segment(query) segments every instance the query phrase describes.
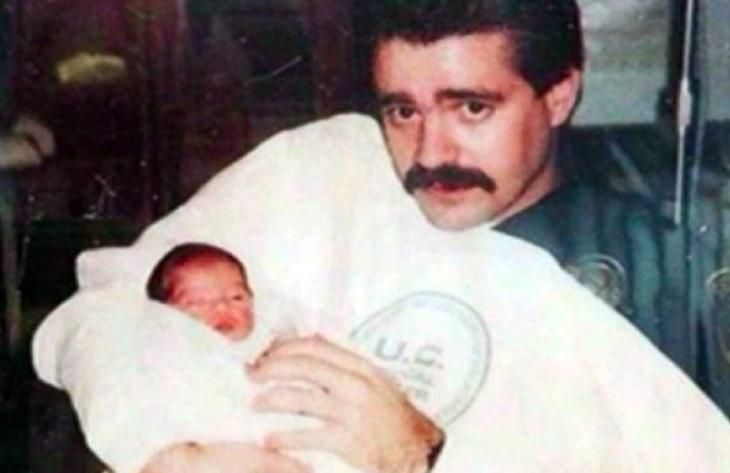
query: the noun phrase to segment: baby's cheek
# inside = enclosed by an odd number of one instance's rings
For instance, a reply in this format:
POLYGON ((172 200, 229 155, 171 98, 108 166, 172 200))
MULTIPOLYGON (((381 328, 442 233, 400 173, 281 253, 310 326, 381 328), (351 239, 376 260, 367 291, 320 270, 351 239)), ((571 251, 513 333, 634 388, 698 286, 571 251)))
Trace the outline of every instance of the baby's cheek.
POLYGON ((252 323, 254 319, 253 307, 249 307, 241 311, 241 315, 242 319, 247 321, 250 323, 252 323))
POLYGON ((225 321, 219 316, 214 314, 210 314, 208 315, 203 315, 199 316, 199 319, 208 325, 215 328, 225 321))
POLYGON ((198 310, 188 310, 187 312, 195 319, 204 323, 209 326, 213 327, 219 322, 217 321, 218 317, 216 313, 209 313, 204 311, 198 310))

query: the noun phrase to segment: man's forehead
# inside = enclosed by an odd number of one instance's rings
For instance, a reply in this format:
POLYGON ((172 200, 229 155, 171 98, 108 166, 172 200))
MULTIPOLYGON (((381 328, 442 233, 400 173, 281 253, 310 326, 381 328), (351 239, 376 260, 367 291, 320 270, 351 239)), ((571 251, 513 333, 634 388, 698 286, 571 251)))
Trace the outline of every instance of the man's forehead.
POLYGON ((385 49, 389 49, 394 45, 407 46, 413 49, 427 51, 436 49, 437 46, 450 43, 465 43, 470 42, 489 43, 495 45, 495 53, 501 54, 501 57, 507 60, 511 60, 513 56, 514 46, 514 40, 508 29, 504 28, 505 29, 477 31, 466 33, 459 33, 449 34, 436 38, 426 40, 406 35, 395 35, 381 38, 376 42, 372 55, 373 61, 377 60, 381 52, 385 49))
POLYGON ((407 55, 417 55, 424 59, 435 58, 436 56, 453 55, 457 52, 472 51, 481 55, 486 59, 496 60, 513 69, 514 47, 512 38, 507 32, 499 31, 495 32, 478 32, 466 34, 456 34, 430 41, 423 41, 397 36, 380 40, 373 51, 372 62, 373 73, 386 62, 392 68, 399 68, 402 56, 407 55))
POLYGON ((432 42, 420 42, 397 37, 382 41, 375 52, 373 62, 373 81, 380 101, 403 101, 414 91, 419 90, 438 100, 467 98, 476 96, 491 101, 500 101, 503 95, 502 89, 509 82, 523 79, 513 66, 510 51, 511 40, 502 32, 449 36, 432 42))

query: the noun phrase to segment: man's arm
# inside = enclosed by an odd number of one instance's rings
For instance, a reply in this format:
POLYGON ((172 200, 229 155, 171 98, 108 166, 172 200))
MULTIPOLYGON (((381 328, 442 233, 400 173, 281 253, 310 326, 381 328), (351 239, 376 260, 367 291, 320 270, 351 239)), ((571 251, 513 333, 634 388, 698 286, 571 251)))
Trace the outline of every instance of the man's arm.
POLYGON ((267 446, 279 449, 312 449, 334 453, 353 466, 365 472, 380 473, 420 473, 429 471, 444 441, 444 432, 413 406, 396 386, 366 360, 317 336, 277 342, 256 364, 249 372, 254 381, 302 381, 314 384, 318 389, 305 389, 283 385, 278 386, 256 398, 253 406, 260 410, 306 414, 324 420, 324 426, 291 432, 274 433, 267 438, 267 446))

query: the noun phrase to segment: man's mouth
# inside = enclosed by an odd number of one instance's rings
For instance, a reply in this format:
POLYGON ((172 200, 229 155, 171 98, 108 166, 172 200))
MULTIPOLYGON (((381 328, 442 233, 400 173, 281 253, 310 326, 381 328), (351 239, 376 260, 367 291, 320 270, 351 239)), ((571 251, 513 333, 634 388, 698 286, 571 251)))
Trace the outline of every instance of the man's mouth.
POLYGON ((477 186, 471 184, 460 182, 448 182, 436 181, 423 189, 427 191, 432 190, 438 192, 448 193, 460 191, 467 190, 477 187, 477 186))

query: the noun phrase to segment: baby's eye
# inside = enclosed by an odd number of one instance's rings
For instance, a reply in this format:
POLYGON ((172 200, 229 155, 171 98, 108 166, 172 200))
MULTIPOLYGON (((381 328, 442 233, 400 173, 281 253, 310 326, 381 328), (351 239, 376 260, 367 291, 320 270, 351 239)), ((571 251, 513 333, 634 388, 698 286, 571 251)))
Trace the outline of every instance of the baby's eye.
POLYGON ((196 299, 183 299, 179 301, 179 304, 185 307, 198 308, 205 307, 208 303, 207 301, 196 299))
POLYGON ((241 294, 235 294, 229 297, 229 301, 238 304, 244 304, 248 302, 250 298, 249 294, 243 293, 239 293, 241 294))

